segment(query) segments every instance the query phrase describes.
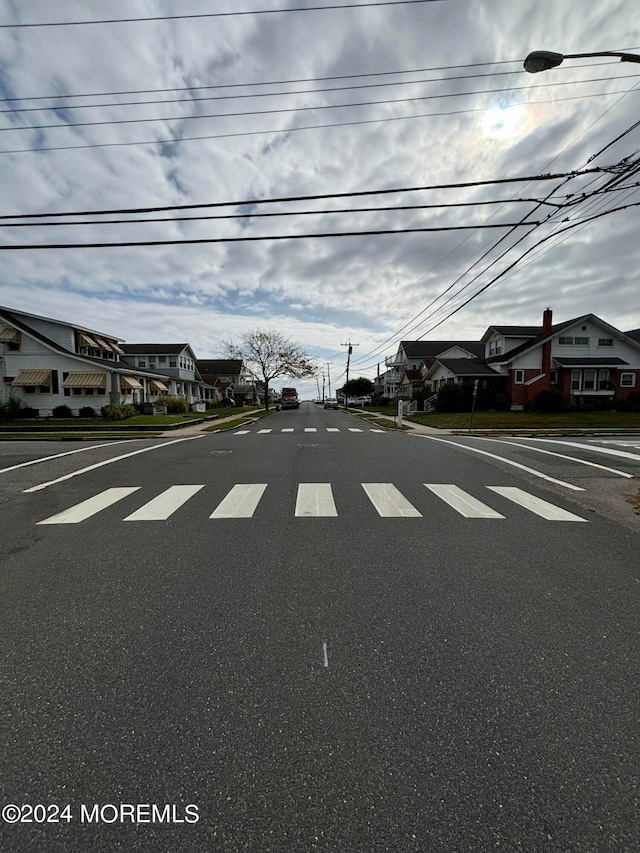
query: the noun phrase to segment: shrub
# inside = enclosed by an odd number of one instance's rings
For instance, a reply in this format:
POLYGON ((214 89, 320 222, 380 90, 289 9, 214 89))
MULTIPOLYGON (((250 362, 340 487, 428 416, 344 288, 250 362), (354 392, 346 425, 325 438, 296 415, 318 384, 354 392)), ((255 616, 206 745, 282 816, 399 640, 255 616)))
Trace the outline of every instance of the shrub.
POLYGON ((108 420, 116 420, 125 419, 136 415, 136 407, 132 404, 109 404, 101 408, 101 413, 102 417, 108 420))
POLYGON ((85 406, 80 409, 79 413, 80 417, 85 418, 92 418, 96 417, 95 410, 89 406, 85 406))
POLYGON ((72 412, 69 406, 65 405, 59 405, 54 408, 52 413, 53 417, 58 418, 72 418, 72 412))
POLYGON ((439 389, 435 403, 437 412, 466 412, 471 410, 473 397, 473 386, 468 383, 458 384, 460 383, 447 382, 439 389))
POLYGON ((170 414, 175 414, 188 413, 189 408, 187 401, 183 398, 166 396, 158 399, 158 405, 167 405, 167 412, 170 414))
POLYGON ((39 410, 31 407, 21 407, 15 415, 15 419, 24 419, 39 418, 39 410))
POLYGON ((531 410, 543 413, 555 413, 565 411, 566 407, 566 402, 563 396, 558 391, 543 389, 532 399, 531 410))

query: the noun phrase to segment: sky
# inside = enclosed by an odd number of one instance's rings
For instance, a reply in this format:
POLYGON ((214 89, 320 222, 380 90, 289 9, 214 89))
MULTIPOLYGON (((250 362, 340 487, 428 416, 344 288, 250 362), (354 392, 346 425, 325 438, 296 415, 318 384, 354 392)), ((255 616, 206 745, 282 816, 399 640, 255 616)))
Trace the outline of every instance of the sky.
POLYGON ((622 331, 639 328, 640 208, 639 174, 633 174, 640 146, 640 65, 610 57, 568 58, 558 67, 536 75, 525 72, 522 61, 532 49, 567 54, 640 50, 637 0, 433 0, 385 3, 356 0, 76 0, 0 0, 0 304, 94 329, 133 343, 189 342, 199 359, 222 357, 222 344, 256 328, 278 330, 303 347, 318 363, 318 378, 297 384, 302 396, 315 396, 324 376, 336 388, 344 378, 348 341, 354 345, 349 375, 373 378, 403 340, 477 340, 491 324, 537 325, 549 306, 556 323, 591 312, 622 331))

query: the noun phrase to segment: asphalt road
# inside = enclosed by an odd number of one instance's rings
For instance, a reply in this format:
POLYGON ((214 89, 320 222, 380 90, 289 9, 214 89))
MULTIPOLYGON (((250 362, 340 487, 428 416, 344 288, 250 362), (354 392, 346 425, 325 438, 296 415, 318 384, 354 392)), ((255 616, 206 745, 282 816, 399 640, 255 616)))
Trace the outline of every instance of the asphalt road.
POLYGON ((524 447, 455 436, 430 437, 379 431, 346 414, 307 404, 230 432, 129 442, 0 445, 2 756, 0 775, 1 804, 17 804, 20 822, 0 824, 0 849, 11 851, 548 851, 637 851, 640 847, 638 812, 638 605, 640 597, 639 537, 623 492, 637 490, 640 448, 599 441, 582 448, 517 439, 524 447), (23 804, 54 806, 30 813, 23 804))

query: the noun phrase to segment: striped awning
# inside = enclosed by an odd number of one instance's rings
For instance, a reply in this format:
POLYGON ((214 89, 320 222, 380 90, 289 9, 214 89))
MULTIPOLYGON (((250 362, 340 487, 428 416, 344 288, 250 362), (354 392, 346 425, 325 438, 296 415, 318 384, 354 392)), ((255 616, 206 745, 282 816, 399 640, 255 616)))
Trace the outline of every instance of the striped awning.
POLYGON ((169 390, 167 386, 161 381, 152 379, 150 382, 151 386, 157 390, 165 391, 169 390))
POLYGON ((5 342, 16 342, 20 341, 21 337, 20 332, 16 329, 10 326, 6 326, 1 329, 0 335, 0 341, 5 342))
POLYGON ((12 383, 13 386, 51 386, 51 378, 52 374, 51 370, 41 369, 22 369, 14 379, 12 383))
POLYGON ((123 375, 121 378, 121 384, 133 389, 142 389, 143 387, 142 385, 135 377, 123 375))
POLYGON ((80 388, 85 387, 102 388, 106 388, 107 385, 105 372, 70 372, 61 385, 65 388, 80 388))
POLYGON ((87 346, 94 348, 99 348, 97 342, 92 338, 86 334, 78 331, 78 335, 81 343, 85 344, 87 346))
POLYGON ((109 341, 109 344, 111 348, 112 349, 117 353, 123 355, 124 351, 120 348, 118 344, 113 341, 109 341))
POLYGON ((101 338, 100 337, 96 337, 95 339, 97 343, 100 348, 106 351, 111 351, 111 346, 101 338))

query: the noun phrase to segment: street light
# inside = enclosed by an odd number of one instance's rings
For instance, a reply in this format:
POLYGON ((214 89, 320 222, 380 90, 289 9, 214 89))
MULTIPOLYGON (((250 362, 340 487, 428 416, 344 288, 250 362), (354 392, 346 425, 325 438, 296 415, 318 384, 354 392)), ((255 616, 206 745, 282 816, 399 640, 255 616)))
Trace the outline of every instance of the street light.
POLYGON ((565 55, 558 53, 547 51, 532 51, 526 58, 524 62, 524 67, 527 72, 532 73, 536 73, 556 67, 562 63, 564 59, 603 57, 619 57, 622 62, 631 62, 640 63, 640 55, 613 51, 588 53, 570 54, 565 55))

